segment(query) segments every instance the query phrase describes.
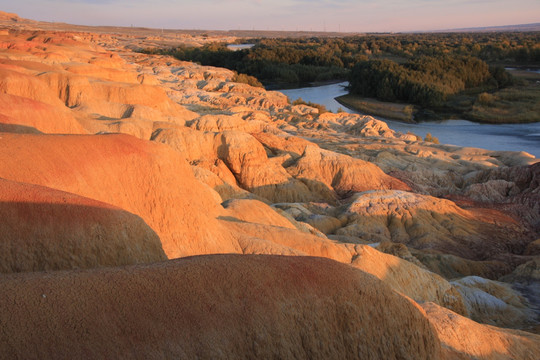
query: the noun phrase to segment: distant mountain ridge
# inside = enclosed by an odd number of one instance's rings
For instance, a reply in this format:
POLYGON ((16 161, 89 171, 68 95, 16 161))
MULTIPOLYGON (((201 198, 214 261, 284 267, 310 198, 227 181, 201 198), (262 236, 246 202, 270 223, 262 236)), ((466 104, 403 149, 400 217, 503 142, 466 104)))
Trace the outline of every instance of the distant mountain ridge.
MULTIPOLYGON (((242 37, 306 37, 310 36, 323 37, 332 37, 360 35, 378 33, 383 34, 389 32, 338 32, 316 31, 253 30, 206 30, 202 29, 198 30, 180 29, 164 29, 168 32, 179 32, 193 34, 197 34, 224 35, 242 37)), ((108 32, 112 31, 121 32, 128 31, 131 33, 138 30, 140 31, 155 30, 163 34, 163 29, 156 29, 143 27, 107 26, 94 26, 42 21, 38 21, 19 17, 17 14, 5 12, 0 10, 0 22, 5 22, 4 26, 16 22, 20 24, 35 25, 40 24, 40 28, 51 30, 92 31, 104 31, 108 32)), ((492 32, 496 31, 509 32, 519 32, 540 31, 540 22, 535 23, 495 26, 429 30, 403 31, 405 33, 428 33, 451 32, 492 32)))
POLYGON ((521 32, 536 31, 540 31, 540 22, 538 23, 522 24, 514 25, 496 26, 482 27, 464 28, 441 30, 436 30, 432 32, 491 32, 496 31, 513 32, 517 31, 521 32))

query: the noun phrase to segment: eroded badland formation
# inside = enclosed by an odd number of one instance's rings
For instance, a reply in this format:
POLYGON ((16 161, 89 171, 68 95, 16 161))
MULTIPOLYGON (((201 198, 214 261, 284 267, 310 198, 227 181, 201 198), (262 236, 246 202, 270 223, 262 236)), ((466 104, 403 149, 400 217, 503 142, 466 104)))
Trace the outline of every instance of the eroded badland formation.
POLYGON ((160 38, 140 35, 43 30, 49 26, 2 13, 0 36, 0 278, 0 358, 139 358, 482 359, 539 359, 540 233, 540 160, 521 152, 498 152, 422 142, 411 135, 397 133, 370 116, 324 113, 306 105, 291 106, 283 94, 232 82, 232 71, 136 53, 132 49, 160 38))

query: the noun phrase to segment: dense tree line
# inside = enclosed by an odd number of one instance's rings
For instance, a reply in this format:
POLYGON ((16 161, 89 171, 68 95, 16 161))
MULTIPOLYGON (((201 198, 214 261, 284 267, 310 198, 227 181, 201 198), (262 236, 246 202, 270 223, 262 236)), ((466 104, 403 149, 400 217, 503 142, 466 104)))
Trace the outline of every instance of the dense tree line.
POLYGON ((197 62, 201 64, 227 68, 243 74, 247 74, 255 77, 266 84, 275 83, 296 84, 340 79, 345 80, 348 75, 348 71, 344 69, 341 63, 329 55, 319 56, 316 50, 305 51, 297 51, 291 50, 284 46, 273 48, 263 45, 257 47, 253 50, 249 49, 232 51, 227 48, 225 44, 213 43, 200 48, 194 47, 180 47, 170 50, 144 50, 148 53, 164 53, 172 55, 181 60, 197 62))
MULTIPOLYGON (((409 83, 409 88, 423 80, 427 80, 431 84, 415 92, 419 98, 424 98, 422 92, 435 93, 442 96, 451 93, 457 88, 470 87, 472 83, 486 80, 486 66, 473 59, 478 58, 490 64, 523 64, 540 66, 540 33, 529 33, 518 32, 512 33, 384 34, 336 38, 262 39, 242 40, 256 45, 252 48, 234 51, 228 49, 226 44, 216 43, 206 45, 202 47, 180 47, 173 49, 150 49, 145 51, 171 54, 181 60, 192 61, 207 65, 223 67, 253 76, 268 85, 274 83, 295 85, 309 82, 346 79, 351 69, 357 64, 361 67, 366 67, 365 61, 372 60, 390 59, 399 64, 407 64, 403 69, 383 62, 372 63, 375 68, 392 67, 384 71, 394 72, 395 77, 388 77, 385 81, 394 84, 409 83), (447 75, 440 72, 433 74, 433 69, 442 69, 444 64, 455 72, 447 75), (461 69, 471 69, 477 66, 479 71, 467 71, 467 78, 455 73, 461 69), (428 69, 433 61, 439 64, 428 69), (458 62, 469 61, 463 67, 458 62), (413 75, 421 75, 416 81, 413 75), (405 76, 405 70, 409 75, 405 76)), ((496 81, 499 86, 510 82, 509 76, 500 68, 493 68, 490 72, 492 81, 496 81)), ((402 98, 400 89, 396 88, 393 96, 385 85, 381 91, 387 94, 383 98, 402 98)))
POLYGON ((350 78, 350 92, 356 94, 367 97, 374 97, 386 101, 402 101, 427 107, 441 105, 449 96, 467 89, 483 86, 490 88, 498 88, 511 84, 511 79, 504 70, 499 67, 489 67, 484 61, 473 57, 445 56, 433 57, 428 55, 408 61, 402 65, 390 60, 370 60, 357 63, 352 70, 350 78))

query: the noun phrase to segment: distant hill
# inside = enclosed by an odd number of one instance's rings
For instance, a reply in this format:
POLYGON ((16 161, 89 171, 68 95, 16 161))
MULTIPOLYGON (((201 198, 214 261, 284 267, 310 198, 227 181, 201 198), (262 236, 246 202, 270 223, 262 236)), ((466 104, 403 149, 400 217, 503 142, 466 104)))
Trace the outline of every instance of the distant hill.
POLYGON ((518 31, 519 32, 540 31, 540 23, 532 23, 530 24, 509 25, 503 26, 477 27, 471 28, 465 28, 442 30, 434 31, 436 32, 496 32, 494 31, 501 32, 514 32, 518 31))

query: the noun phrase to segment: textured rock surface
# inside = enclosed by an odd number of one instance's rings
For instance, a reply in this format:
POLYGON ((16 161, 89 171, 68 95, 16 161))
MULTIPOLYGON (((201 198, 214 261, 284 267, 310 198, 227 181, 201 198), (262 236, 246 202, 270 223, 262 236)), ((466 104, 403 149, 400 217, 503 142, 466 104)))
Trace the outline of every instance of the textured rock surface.
POLYGON ((0 130, 6 132, 20 132, 26 128, 33 128, 39 132, 48 133, 71 134, 83 134, 87 132, 84 129, 70 112, 70 111, 62 107, 56 107, 42 102, 29 99, 29 98, 5 94, 0 94, 0 114, 4 116, 0 120, 0 130), (12 125, 11 131, 6 125, 12 125))
POLYGON ((313 187, 317 187, 326 186, 328 190, 332 190, 341 195, 375 189, 388 189, 407 190, 410 188, 400 181, 385 174, 376 166, 364 161, 352 158, 348 156, 317 148, 309 145, 295 164, 287 169, 292 175, 307 182, 313 187))
POLYGON ((525 344, 537 338, 475 324, 453 335, 447 332, 470 324, 449 310, 482 322, 539 332, 534 323, 540 303, 537 241, 540 237, 539 161, 527 153, 491 151, 422 142, 414 135, 394 132, 383 122, 366 115, 321 113, 311 106, 290 106, 283 94, 233 82, 234 72, 131 51, 149 46, 202 45, 213 39, 166 32, 160 35, 144 29, 100 29, 95 32, 41 31, 35 29, 61 25, 29 21, 9 14, 0 15, 0 40, 0 179, 43 202, 22 204, 20 191, 11 192, 0 208, 8 220, 2 224, 9 248, 0 257, 9 271, 90 267, 162 260, 161 247, 168 258, 197 254, 222 253, 290 255, 326 257, 343 263, 301 258, 218 257, 219 267, 206 257, 187 273, 179 261, 126 269, 0 276, 28 311, 4 311, 11 327, 28 320, 4 339, 10 352, 15 340, 25 344, 22 350, 45 349, 45 357, 58 357, 49 346, 76 344, 72 339, 84 337, 84 351, 117 351, 130 358, 151 351, 150 357, 231 357, 239 351, 247 357, 353 357, 332 352, 337 349, 363 354, 345 343, 370 347, 364 358, 438 358, 437 349, 422 324, 408 316, 419 314, 413 305, 395 305, 379 283, 362 273, 361 286, 352 291, 358 269, 375 276, 392 289, 420 303, 434 302, 429 321, 438 322, 445 358, 538 358, 536 348, 525 344), (378 315, 359 322, 348 322, 364 310, 393 320, 387 325, 378 315), (325 289, 332 293, 328 308, 312 300, 325 289), (58 314, 58 323, 34 327, 27 324, 44 324, 47 314, 58 314), (491 348, 482 331, 499 339, 491 348), (425 339, 412 353, 408 351, 419 336, 425 339), (61 202, 62 206, 44 212, 44 205, 61 202), (83 211, 71 210, 73 204, 87 204, 83 211), (150 340, 148 347, 141 345, 139 334, 150 340), (312 274, 329 281, 314 284, 312 274), (207 314, 217 314, 219 322, 207 320, 207 314), (81 335, 87 327, 94 330, 88 338, 81 335), (158 247, 144 251, 150 239, 158 247), (43 305, 50 306, 46 312, 32 311, 43 305), (167 341, 185 344, 179 349, 167 341), (300 317, 287 317, 286 309, 300 317), (23 241, 29 248, 13 246, 23 241))
POLYGON ((443 349, 444 357, 448 359, 515 359, 530 360, 537 359, 540 355, 540 336, 526 332, 499 328, 494 326, 482 325, 431 303, 421 305, 426 312, 428 318, 437 330, 443 349))
POLYGON ((528 230, 514 220, 499 212, 491 211, 489 216, 463 209, 451 201, 414 193, 394 190, 372 190, 354 195, 351 204, 347 206, 345 214, 348 218, 346 226, 336 231, 337 234, 357 236, 375 242, 387 240, 394 242, 403 243, 418 249, 434 249, 439 252, 456 255, 467 259, 478 260, 489 259, 502 254, 515 252, 519 254, 527 243, 526 238, 506 238, 505 233, 511 232, 525 234, 528 230))
POLYGON ((485 279, 477 276, 470 276, 451 282, 462 295, 467 306, 469 315, 471 319, 483 323, 504 327, 527 327, 537 323, 536 315, 528 306, 526 299, 522 296, 508 284, 485 279))
POLYGON ((166 260, 159 238, 154 232, 142 219, 119 208, 100 202, 72 194, 40 186, 26 184, 0 179, 0 240, 0 273, 88 268, 155 262, 166 260))
POLYGON ((127 135, 76 136, 34 135, 24 135, 4 134, 0 140, 0 177, 11 180, 45 186, 98 200, 121 208, 140 216, 160 237, 164 251, 169 258, 203 253, 222 252, 237 252, 238 248, 234 239, 216 220, 221 208, 209 191, 195 179, 190 167, 181 156, 167 146, 143 141, 127 135))
POLYGON ((0 348, 4 356, 27 358, 65 358, 70 357, 99 358, 200 358, 204 359, 237 358, 309 358, 313 359, 346 358, 378 359, 383 358, 418 359, 440 359, 440 346, 433 328, 419 309, 372 277, 350 267, 322 258, 296 258, 261 256, 230 256, 221 255, 189 258, 159 264, 117 269, 1 277, 0 283, 5 293, 1 300, 0 321, 7 336, 1 337, 0 348))

